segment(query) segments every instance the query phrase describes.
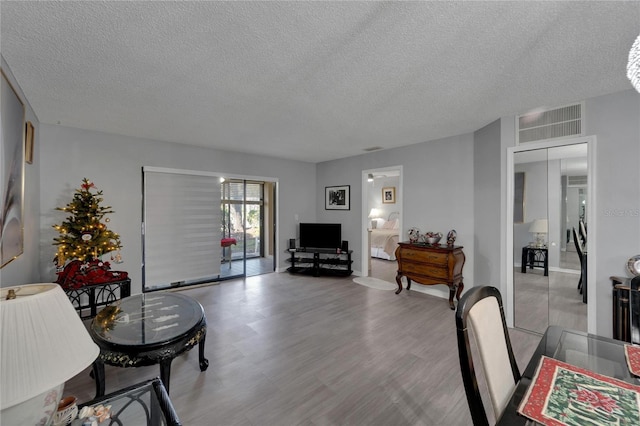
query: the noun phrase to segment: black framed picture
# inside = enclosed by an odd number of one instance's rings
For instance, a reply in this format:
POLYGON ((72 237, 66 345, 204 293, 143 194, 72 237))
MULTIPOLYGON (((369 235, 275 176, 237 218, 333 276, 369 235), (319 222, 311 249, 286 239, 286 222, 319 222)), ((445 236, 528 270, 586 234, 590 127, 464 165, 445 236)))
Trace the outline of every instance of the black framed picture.
POLYGON ((337 186, 325 187, 325 210, 350 210, 350 185, 345 185, 343 186, 337 186))

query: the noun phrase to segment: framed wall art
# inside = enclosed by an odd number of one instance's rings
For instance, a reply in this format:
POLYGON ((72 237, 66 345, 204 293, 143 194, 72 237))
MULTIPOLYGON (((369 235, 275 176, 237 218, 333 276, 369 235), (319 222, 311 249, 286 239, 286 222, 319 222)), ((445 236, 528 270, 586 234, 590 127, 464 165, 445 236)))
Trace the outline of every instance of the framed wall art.
POLYGON ((337 186, 325 187, 325 210, 350 210, 350 185, 345 185, 343 186, 337 186))
POLYGON ((396 201, 395 187, 383 187, 382 190, 382 203, 387 204, 394 204, 396 201))
POLYGON ((2 152, 0 156, 2 163, 0 178, 0 222, 2 238, 0 244, 0 268, 19 256, 23 253, 23 193, 24 171, 24 155, 25 151, 24 138, 24 124, 25 112, 23 103, 3 72, 2 71, 1 92, 2 144, 0 148, 2 152))

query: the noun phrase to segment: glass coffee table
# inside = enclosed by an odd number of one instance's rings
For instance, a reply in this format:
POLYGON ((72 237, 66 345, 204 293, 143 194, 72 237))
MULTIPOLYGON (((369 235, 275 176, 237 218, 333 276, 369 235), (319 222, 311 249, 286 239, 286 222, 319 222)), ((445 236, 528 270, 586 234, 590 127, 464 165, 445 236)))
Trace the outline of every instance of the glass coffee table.
POLYGON ((93 375, 96 382, 96 398, 105 394, 105 364, 126 368, 160 364, 160 377, 168 394, 170 379, 171 363, 174 358, 199 344, 199 366, 201 371, 206 371, 209 362, 204 356, 204 350, 206 331, 206 320, 203 307, 197 300, 179 293, 167 292, 156 292, 130 296, 104 308, 93 320, 88 332, 100 349, 100 353, 93 365, 93 375))

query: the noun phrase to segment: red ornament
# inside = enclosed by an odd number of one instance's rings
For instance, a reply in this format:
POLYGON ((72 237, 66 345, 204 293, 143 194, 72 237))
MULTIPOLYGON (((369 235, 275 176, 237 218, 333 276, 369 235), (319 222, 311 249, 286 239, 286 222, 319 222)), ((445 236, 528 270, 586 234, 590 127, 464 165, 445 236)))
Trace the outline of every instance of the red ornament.
POLYGON ((87 191, 91 188, 95 188, 95 186, 93 182, 87 180, 87 181, 80 186, 86 191, 87 191))

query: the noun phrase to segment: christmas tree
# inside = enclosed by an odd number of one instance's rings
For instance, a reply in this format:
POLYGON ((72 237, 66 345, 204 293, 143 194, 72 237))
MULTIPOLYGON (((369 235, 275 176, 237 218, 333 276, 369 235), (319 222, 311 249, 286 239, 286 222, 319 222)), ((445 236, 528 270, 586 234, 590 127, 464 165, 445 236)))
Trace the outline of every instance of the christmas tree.
MULTIPOLYGON (((76 260, 87 262, 99 259, 102 255, 121 249, 119 235, 108 229, 106 224, 111 220, 107 218, 102 221, 106 214, 114 213, 110 206, 101 206, 99 203, 103 202, 102 191, 98 191, 93 183, 84 177, 81 188, 77 189, 71 202, 65 207, 58 207, 57 210, 71 213, 63 223, 54 227, 61 235, 56 237, 53 244, 58 246, 57 254, 54 261, 61 269, 67 261, 76 260)), ((121 255, 117 254, 118 261, 121 255)))

